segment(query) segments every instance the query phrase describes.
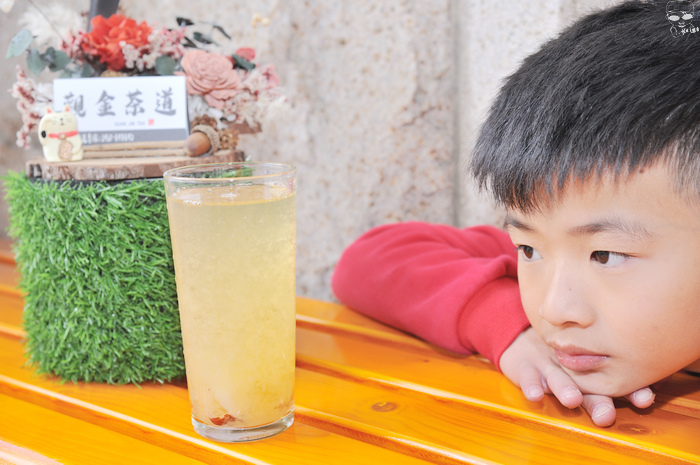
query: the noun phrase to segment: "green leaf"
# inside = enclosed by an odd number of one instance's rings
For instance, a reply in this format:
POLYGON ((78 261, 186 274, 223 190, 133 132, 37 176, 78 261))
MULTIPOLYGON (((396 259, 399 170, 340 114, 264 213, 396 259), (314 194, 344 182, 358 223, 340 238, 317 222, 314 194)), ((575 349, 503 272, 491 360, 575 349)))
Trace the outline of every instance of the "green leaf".
POLYGON ((217 30, 228 39, 229 39, 230 41, 231 37, 221 26, 217 25, 213 25, 213 28, 217 30))
POLYGON ((52 47, 48 47, 44 53, 43 52, 42 57, 48 64, 53 63, 53 62, 55 58, 55 54, 56 50, 52 47))
POLYGON ((64 69, 70 61, 70 59, 66 53, 62 51, 58 50, 53 50, 52 62, 49 63, 49 71, 55 72, 64 69))
POLYGON ((255 68, 256 66, 255 64, 251 62, 236 54, 231 55, 234 61, 234 68, 241 68, 246 70, 249 71, 255 68))
POLYGON ((27 50, 27 49, 33 40, 33 36, 28 29, 22 29, 15 34, 11 40, 6 54, 6 58, 10 58, 14 56, 18 56, 27 50))
POLYGON ((196 44, 190 39, 188 37, 184 37, 183 39, 184 41, 183 46, 187 48, 198 48, 196 44))
POLYGON ((157 58, 155 65, 155 69, 158 75, 164 76, 173 75, 177 64, 176 60, 166 55, 162 55, 157 58))
POLYGON ((85 63, 82 67, 78 76, 76 77, 92 77, 96 76, 96 71, 92 65, 85 63))
POLYGON ((29 68, 35 75, 39 75, 46 65, 47 64, 42 57, 42 55, 35 48, 29 51, 27 59, 27 64, 29 68))
POLYGON ((59 77, 62 78, 76 78, 80 77, 80 72, 82 68, 75 66, 75 64, 72 66, 69 64, 62 69, 60 74, 59 77))
POLYGON ((178 17, 177 16, 176 21, 179 26, 189 26, 194 25, 194 22, 187 18, 182 17, 178 17))
POLYGON ((193 36, 195 40, 206 45, 212 45, 210 44, 220 45, 216 43, 216 42, 212 40, 210 36, 202 34, 201 32, 194 32, 193 36))

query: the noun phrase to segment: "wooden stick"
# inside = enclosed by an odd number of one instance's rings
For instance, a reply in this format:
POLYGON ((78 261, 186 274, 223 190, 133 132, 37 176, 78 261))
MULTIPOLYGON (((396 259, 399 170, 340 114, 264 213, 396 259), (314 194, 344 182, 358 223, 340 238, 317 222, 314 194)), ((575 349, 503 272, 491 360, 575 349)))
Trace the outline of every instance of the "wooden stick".
POLYGON ((111 158, 122 158, 145 157, 152 157, 181 156, 185 156, 187 152, 182 148, 177 149, 173 148, 171 149, 145 149, 123 150, 116 150, 90 151, 85 151, 83 158, 86 159, 111 158))
POLYGON ((185 141, 183 140, 176 140, 172 141, 156 141, 134 142, 106 144, 84 145, 83 148, 84 152, 90 152, 108 150, 123 150, 148 149, 183 148, 185 141))

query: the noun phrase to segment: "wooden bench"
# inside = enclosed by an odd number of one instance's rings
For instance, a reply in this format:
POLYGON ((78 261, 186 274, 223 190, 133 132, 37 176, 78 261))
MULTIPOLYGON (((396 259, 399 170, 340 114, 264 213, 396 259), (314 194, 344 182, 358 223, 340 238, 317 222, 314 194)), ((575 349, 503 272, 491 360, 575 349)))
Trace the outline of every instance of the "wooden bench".
POLYGON ((295 425, 274 438, 247 444, 224 444, 206 440, 192 431, 186 385, 181 383, 114 386, 101 384, 63 383, 54 377, 36 374, 25 362, 21 324, 22 297, 17 287, 18 278, 8 243, 0 243, 0 463, 171 464, 219 463, 272 464, 347 464, 370 465, 434 463, 445 464, 518 464, 649 464, 700 463, 700 379, 679 373, 660 391, 654 408, 643 412, 620 400, 616 425, 606 429, 594 427, 583 410, 566 410, 550 397, 538 404, 526 401, 519 390, 482 358, 456 356, 355 313, 340 305, 303 298, 297 299, 297 372, 295 425))

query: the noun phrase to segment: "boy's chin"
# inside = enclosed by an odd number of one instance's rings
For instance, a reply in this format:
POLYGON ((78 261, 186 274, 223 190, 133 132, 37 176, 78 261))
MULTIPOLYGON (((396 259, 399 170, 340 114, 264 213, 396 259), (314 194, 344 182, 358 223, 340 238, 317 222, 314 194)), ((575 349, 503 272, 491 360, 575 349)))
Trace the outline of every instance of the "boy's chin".
POLYGON ((695 374, 699 374, 700 376, 700 360, 697 360, 697 361, 691 364, 684 368, 684 370, 695 374))
POLYGON ((568 373, 579 388, 583 394, 592 394, 610 397, 622 397, 653 384, 647 380, 637 379, 631 379, 628 377, 620 377, 610 376, 600 372, 589 372, 585 373, 568 371, 568 373))

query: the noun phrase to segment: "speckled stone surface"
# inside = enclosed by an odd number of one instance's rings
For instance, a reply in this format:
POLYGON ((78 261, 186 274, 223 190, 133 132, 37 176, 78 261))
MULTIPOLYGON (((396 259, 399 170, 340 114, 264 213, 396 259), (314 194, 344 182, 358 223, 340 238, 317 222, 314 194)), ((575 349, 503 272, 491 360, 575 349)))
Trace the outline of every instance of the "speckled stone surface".
MULTIPOLYGON (((459 25, 456 40, 458 44, 456 62, 459 69, 458 78, 459 110, 457 116, 459 160, 463 173, 479 129, 504 79, 515 71, 524 58, 538 50, 544 42, 554 37, 565 27, 580 17, 592 11, 619 3, 611 0, 580 0, 522 1, 510 2, 506 13, 499 12, 492 3, 479 0, 455 0, 458 5, 459 25)), ((470 179, 461 175, 456 204, 457 212, 455 224, 459 226, 469 226, 486 223, 500 225, 503 219, 502 213, 492 205, 489 199, 477 193, 470 179)))
MULTIPOLYGON (((172 27, 176 16, 187 16, 198 23, 217 22, 233 36, 230 42, 222 38, 222 47, 254 46, 261 62, 273 62, 292 105, 290 111, 260 134, 242 136, 241 148, 254 160, 293 162, 299 169, 298 215, 298 294, 331 300, 330 275, 344 247, 370 227, 389 222, 417 220, 461 225, 499 222, 500 216, 487 200, 474 193, 462 172, 481 121, 503 77, 513 72, 521 59, 582 13, 615 2, 595 0, 511 1, 505 14, 497 9, 497 3, 474 0, 403 0, 336 2, 313 0, 289 2, 267 0, 249 1, 122 0, 121 4, 129 16, 172 27), (270 26, 252 28, 251 21, 256 12, 270 20, 270 26)), ((22 169, 26 158, 38 155, 39 147, 29 154, 15 146, 15 133, 21 123, 9 93, 0 92, 0 172, 22 169)), ((19 2, 8 16, 0 13, 0 36, 4 48, 14 33, 17 19, 27 4, 19 2)), ((15 64, 25 62, 17 57, 0 66, 0 89, 9 89, 13 83, 15 64)), ((88 1, 63 1, 79 11, 88 9, 88 1)), ((6 206, 0 204, 0 228, 7 227, 6 206)))

